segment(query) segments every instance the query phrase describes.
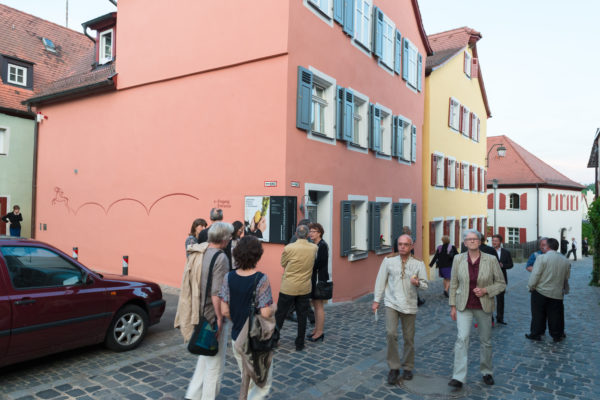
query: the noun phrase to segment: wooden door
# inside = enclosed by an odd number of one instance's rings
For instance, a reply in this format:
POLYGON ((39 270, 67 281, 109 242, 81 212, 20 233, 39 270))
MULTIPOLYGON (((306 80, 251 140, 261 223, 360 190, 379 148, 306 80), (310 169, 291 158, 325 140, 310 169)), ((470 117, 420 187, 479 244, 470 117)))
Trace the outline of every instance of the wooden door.
MULTIPOLYGON (((0 197, 0 216, 3 216, 7 214, 7 207, 8 201, 7 197, 0 197)), ((6 235, 6 226, 7 224, 1 221, 0 222, 0 235, 6 235)))

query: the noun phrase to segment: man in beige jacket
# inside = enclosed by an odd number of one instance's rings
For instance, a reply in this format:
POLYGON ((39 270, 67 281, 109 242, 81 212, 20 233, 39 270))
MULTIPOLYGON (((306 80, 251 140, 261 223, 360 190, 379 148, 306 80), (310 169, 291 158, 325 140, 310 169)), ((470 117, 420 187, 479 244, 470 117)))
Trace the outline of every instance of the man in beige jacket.
POLYGON ((531 294, 531 310, 532 320, 530 333, 525 335, 528 339, 537 341, 542 340, 540 336, 544 334, 547 321, 549 332, 555 342, 559 342, 565 337, 564 330, 564 321, 563 300, 564 294, 568 293, 568 281, 570 274, 570 265, 566 257, 557 252, 560 243, 555 239, 551 238, 547 240, 550 250, 544 254, 537 257, 528 284, 531 294))
POLYGON ((277 306, 277 310, 275 315, 277 327, 281 330, 286 316, 290 307, 294 305, 297 314, 298 322, 298 329, 295 344, 297 352, 303 350, 306 330, 307 316, 312 288, 311 279, 314 264, 318 247, 307 240, 309 229, 307 225, 299 225, 296 230, 296 234, 297 240, 293 243, 286 245, 283 253, 281 257, 281 265, 284 269, 277 306))
POLYGON ((401 235, 398 239, 398 252, 387 257, 383 261, 376 279, 372 309, 376 313, 383 296, 385 302, 386 312, 387 360, 390 370, 388 376, 388 384, 393 385, 397 383, 399 378, 399 368, 403 368, 403 380, 409 380, 413 379, 414 357, 415 353, 414 342, 416 314, 418 309, 417 301, 417 288, 427 289, 428 285, 424 262, 411 256, 413 245, 410 235, 401 235), (397 341, 399 320, 401 321, 404 342, 403 355, 403 361, 400 360, 397 341))

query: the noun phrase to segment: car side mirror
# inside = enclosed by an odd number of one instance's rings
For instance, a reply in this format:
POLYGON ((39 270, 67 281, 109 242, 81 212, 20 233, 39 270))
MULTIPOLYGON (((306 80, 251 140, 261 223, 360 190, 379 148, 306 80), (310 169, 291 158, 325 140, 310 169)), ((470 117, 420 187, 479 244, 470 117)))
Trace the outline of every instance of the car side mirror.
POLYGON ((88 285, 93 283, 94 282, 91 276, 86 272, 84 272, 82 278, 82 282, 84 285, 88 285))

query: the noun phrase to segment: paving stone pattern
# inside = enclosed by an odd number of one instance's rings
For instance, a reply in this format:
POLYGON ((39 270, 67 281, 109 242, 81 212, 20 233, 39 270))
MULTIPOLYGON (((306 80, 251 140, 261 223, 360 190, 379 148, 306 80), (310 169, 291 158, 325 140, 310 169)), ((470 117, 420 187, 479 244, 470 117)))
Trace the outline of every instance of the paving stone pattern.
MULTIPOLYGON (((555 344, 547 334, 541 342, 532 342, 523 337, 528 331, 530 320, 529 294, 526 285, 529 274, 519 263, 509 273, 509 285, 506 295, 506 326, 497 326, 493 331, 494 371, 495 385, 490 387, 482 383, 479 371, 479 342, 476 329, 472 330, 469 354, 469 373, 465 392, 469 399, 600 399, 600 342, 599 323, 600 289, 589 287, 591 258, 572 263, 571 293, 565 300, 567 340, 555 344)), ((188 353, 182 343, 179 332, 174 330, 155 333, 151 330, 144 343, 133 352, 115 353, 98 345, 0 369, 0 400, 61 399, 93 400, 116 399, 182 399, 197 359, 188 353)), ((304 352, 295 352, 294 345, 296 323, 285 322, 279 349, 275 353, 274 383, 269 399, 412 399, 435 398, 408 392, 398 386, 392 387, 385 384, 388 370, 385 358, 385 332, 383 312, 377 323, 370 312, 371 297, 366 297, 358 301, 333 305, 326 308, 326 340, 315 344, 307 342, 304 352)), ((451 377, 456 326, 449 316, 449 309, 439 279, 422 296, 427 303, 418 310, 416 331, 416 364, 414 373, 447 379, 451 377)), ((237 398, 240 378, 229 347, 219 400, 237 398)))

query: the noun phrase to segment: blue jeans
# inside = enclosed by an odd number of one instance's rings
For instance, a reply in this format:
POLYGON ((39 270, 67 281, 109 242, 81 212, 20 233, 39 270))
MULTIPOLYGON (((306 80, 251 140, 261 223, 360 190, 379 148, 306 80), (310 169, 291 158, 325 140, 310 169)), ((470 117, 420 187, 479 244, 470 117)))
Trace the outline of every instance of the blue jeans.
POLYGON ((18 228, 9 227, 10 235, 10 236, 19 237, 20 237, 21 228, 20 227, 18 228))

